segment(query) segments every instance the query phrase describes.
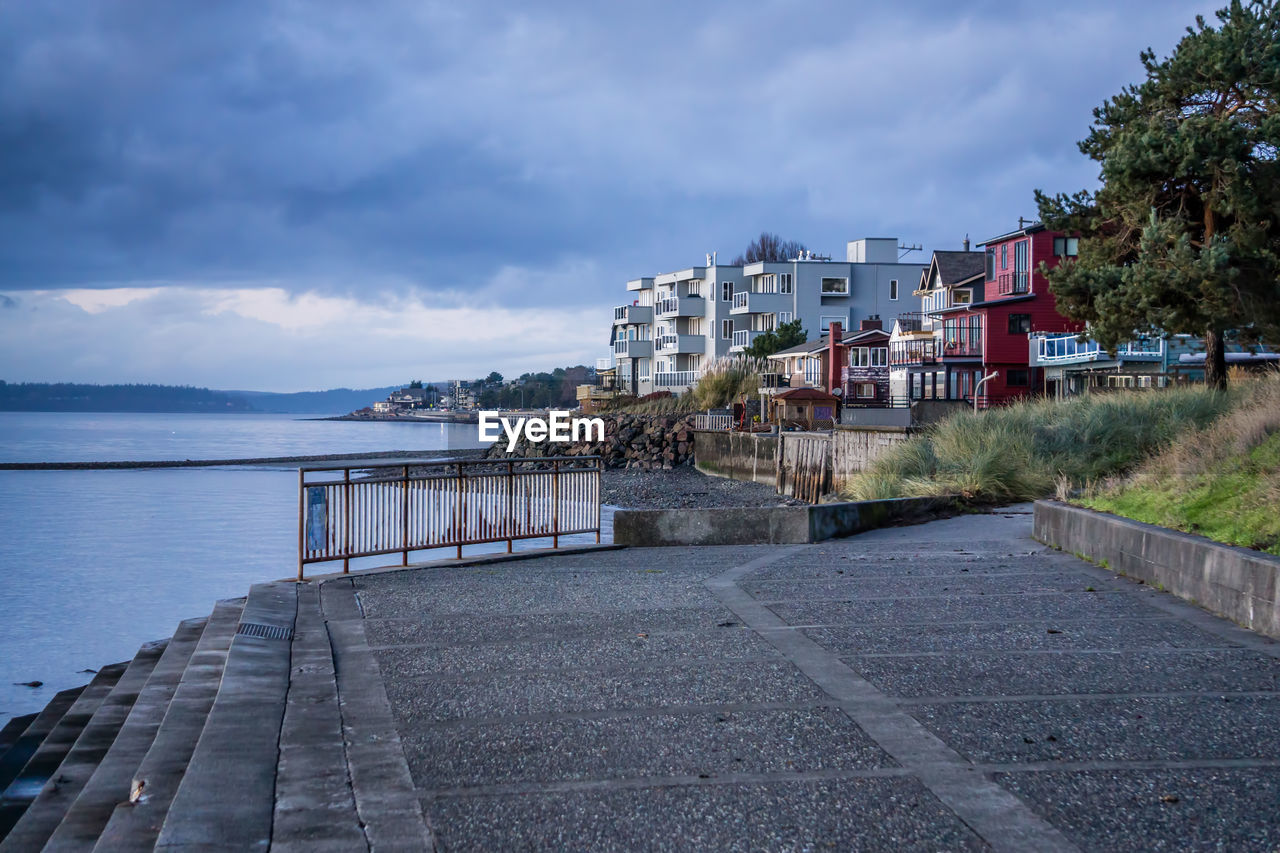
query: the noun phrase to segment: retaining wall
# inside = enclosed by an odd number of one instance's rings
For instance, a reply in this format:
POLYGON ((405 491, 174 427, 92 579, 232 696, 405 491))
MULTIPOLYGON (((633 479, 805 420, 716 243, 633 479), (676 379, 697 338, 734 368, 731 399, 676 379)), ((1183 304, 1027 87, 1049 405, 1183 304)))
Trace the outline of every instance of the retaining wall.
POLYGON ((1082 556, 1109 569, 1159 587, 1264 635, 1280 638, 1280 609, 1277 605, 1277 577, 1280 573, 1280 558, 1239 547, 1223 545, 1198 536, 1053 501, 1037 501, 1034 508, 1034 537, 1053 547, 1082 556))
POLYGON ((778 439, 774 434, 719 431, 697 431, 693 446, 695 467, 702 473, 731 479, 755 482, 776 487, 776 478, 778 439))
POLYGON ((613 515, 614 544, 646 547, 663 546, 777 544, 804 544, 848 536, 897 523, 928 520, 953 511, 959 506, 955 498, 927 497, 780 507, 711 509, 619 510, 613 515))

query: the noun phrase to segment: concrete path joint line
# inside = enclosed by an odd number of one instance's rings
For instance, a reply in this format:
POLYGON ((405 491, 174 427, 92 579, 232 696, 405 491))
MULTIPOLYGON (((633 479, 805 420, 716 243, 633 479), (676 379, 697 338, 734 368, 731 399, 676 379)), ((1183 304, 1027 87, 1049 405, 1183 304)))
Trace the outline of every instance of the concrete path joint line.
POLYGON ((905 768, 995 850, 1078 851, 1077 847, 1017 798, 982 773, 901 708, 832 653, 799 632, 778 630, 787 626, 783 620, 737 585, 739 581, 755 571, 794 555, 811 546, 799 546, 779 550, 729 570, 706 582, 707 587, 746 624, 835 700, 856 725, 905 768))

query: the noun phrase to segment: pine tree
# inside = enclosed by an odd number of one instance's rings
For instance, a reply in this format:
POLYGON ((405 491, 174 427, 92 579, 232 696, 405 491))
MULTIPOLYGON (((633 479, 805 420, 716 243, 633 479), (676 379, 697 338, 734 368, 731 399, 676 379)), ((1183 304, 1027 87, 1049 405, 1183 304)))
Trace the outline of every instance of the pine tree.
POLYGON ((1226 387, 1225 337, 1234 333, 1243 343, 1280 342, 1280 171, 1276 159, 1280 141, 1280 8, 1275 0, 1245 3, 1236 0, 1218 12, 1216 29, 1199 16, 1169 57, 1159 62, 1150 48, 1140 55, 1147 80, 1124 90, 1095 110, 1090 134, 1078 147, 1100 165, 1101 190, 1052 197, 1036 191, 1041 218, 1049 228, 1080 233, 1079 257, 1045 271, 1062 314, 1089 324, 1090 335, 1111 351, 1138 334, 1203 334, 1206 348, 1206 382, 1226 387))

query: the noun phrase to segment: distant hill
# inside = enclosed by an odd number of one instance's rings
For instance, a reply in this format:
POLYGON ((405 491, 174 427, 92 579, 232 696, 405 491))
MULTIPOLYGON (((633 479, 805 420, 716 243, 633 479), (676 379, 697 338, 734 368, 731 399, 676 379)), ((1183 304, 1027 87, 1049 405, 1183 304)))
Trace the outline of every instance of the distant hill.
POLYGON ((156 385, 97 385, 66 383, 7 383, 0 379, 0 411, 151 412, 185 413, 190 412, 240 413, 254 411, 253 406, 243 397, 204 388, 156 385))
POLYGON ((343 388, 324 391, 288 393, 214 390, 187 386, 147 385, 101 385, 66 383, 7 383, 0 379, 0 411, 152 412, 175 413, 203 412, 220 413, 266 412, 270 413, 334 415, 347 413, 368 406, 401 386, 359 390, 343 388))
POLYGON ((298 414, 345 414, 371 405, 403 386, 390 386, 381 388, 357 390, 345 388, 318 391, 287 393, 226 390, 220 393, 244 399, 256 409, 263 412, 298 414))

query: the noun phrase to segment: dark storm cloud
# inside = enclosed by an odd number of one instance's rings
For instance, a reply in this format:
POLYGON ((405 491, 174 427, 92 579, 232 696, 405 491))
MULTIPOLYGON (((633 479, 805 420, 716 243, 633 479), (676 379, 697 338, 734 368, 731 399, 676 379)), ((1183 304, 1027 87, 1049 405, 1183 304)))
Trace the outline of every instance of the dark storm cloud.
POLYGON ((713 248, 729 255, 764 227, 838 254, 846 238, 887 233, 934 247, 987 236, 1032 211, 1031 190, 1083 187, 1094 172, 1073 148, 1087 128, 1090 108, 1136 77, 1139 48, 1167 50, 1203 3, 1144 2, 1146 12, 1095 1, 1056 10, 1041 4, 814 4, 655 4, 619 9, 607 4, 500 4, 233 2, 190 4, 84 1, 0 6, 0 288, 93 287, 135 283, 269 281, 293 290, 359 291, 398 286, 456 293, 498 292, 512 302, 612 300, 625 278, 688 265, 713 248), (584 261, 600 272, 600 280, 563 282, 572 291, 535 292, 501 269, 579 269, 584 261))

